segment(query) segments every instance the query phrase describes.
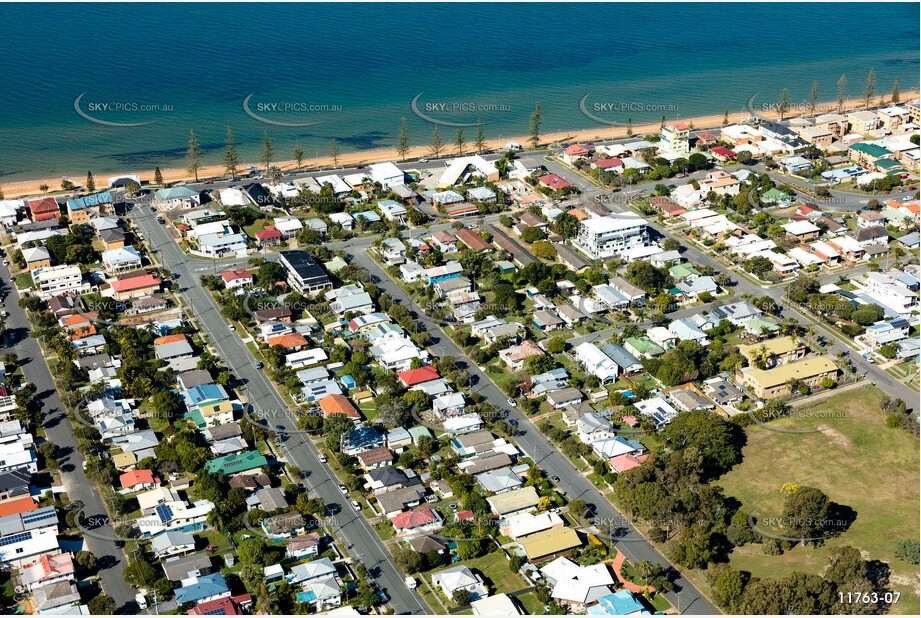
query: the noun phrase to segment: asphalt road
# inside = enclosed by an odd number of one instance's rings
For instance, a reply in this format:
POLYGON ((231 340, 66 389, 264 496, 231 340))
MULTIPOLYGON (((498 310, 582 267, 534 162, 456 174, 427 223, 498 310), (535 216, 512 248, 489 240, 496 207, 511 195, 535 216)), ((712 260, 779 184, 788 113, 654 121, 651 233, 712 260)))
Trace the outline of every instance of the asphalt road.
MULTIPOLYGON (((362 515, 356 512, 340 492, 336 478, 327 466, 320 462, 315 447, 296 433, 296 424, 283 400, 264 374, 253 366, 254 358, 236 333, 231 331, 213 298, 200 284, 200 268, 211 271, 211 262, 186 255, 173 241, 164 225, 158 224, 150 212, 138 209, 130 213, 165 268, 180 275, 177 281, 182 295, 222 360, 245 385, 245 391, 255 410, 268 420, 269 426, 282 425, 289 433, 287 439, 281 441, 281 451, 290 463, 303 471, 305 485, 315 495, 324 500, 329 512, 325 522, 344 543, 354 558, 367 566, 372 576, 391 599, 390 604, 397 614, 420 614, 429 612, 417 593, 407 588, 403 581, 404 575, 394 566, 390 554, 362 515)), ((221 261, 220 270, 227 268, 230 262, 221 261)))
MULTIPOLYGON (((83 503, 84 518, 94 521, 109 521, 105 507, 96 485, 86 477, 83 468, 84 457, 77 449, 71 423, 66 413, 37 340, 31 336, 31 327, 24 311, 18 306, 19 296, 14 286, 9 284, 10 274, 8 267, 0 265, 3 291, 9 293, 4 304, 10 315, 6 320, 7 327, 15 336, 15 343, 11 349, 16 353, 26 381, 36 385, 35 401, 39 404, 43 417, 42 424, 48 441, 58 445, 62 483, 72 503, 83 503)), ((115 544, 113 527, 108 523, 95 529, 99 531, 99 536, 84 534, 85 548, 96 556, 103 590, 116 601, 117 614, 137 614, 138 607, 134 599, 136 591, 123 580, 122 571, 127 565, 125 554, 115 544)))
MULTIPOLYGON (((636 530, 611 504, 534 425, 528 418, 513 408, 509 416, 518 421, 520 433, 515 439, 521 449, 544 471, 561 479, 557 484, 562 492, 570 499, 581 499, 593 506, 596 519, 619 523, 626 531, 615 546, 632 562, 643 560, 668 566, 669 562, 647 541, 636 530)), ((380 288, 416 314, 418 320, 434 341, 426 349, 437 357, 452 356, 467 363, 466 369, 474 379, 474 388, 490 403, 501 409, 508 409, 507 398, 489 377, 485 375, 445 333, 366 252, 355 252, 352 260, 371 272, 380 288)), ((670 602, 689 614, 720 614, 719 610, 714 606, 688 581, 680 576, 675 582, 677 591, 666 595, 670 602)))

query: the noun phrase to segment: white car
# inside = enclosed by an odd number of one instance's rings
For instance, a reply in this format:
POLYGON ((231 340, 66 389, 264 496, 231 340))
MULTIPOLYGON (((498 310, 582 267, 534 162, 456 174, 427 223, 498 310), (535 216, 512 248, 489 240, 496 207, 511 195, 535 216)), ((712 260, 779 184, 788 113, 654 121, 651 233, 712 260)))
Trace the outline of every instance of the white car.
POLYGON ((235 331, 236 330, 234 325, 230 323, 229 328, 231 331, 235 331))
POLYGON ((356 500, 352 500, 351 503, 352 507, 357 511, 361 511, 361 507, 360 503, 356 500))
POLYGON ((348 490, 346 486, 341 484, 338 486, 340 491, 343 495, 348 495, 348 490))
POLYGON ((514 398, 509 398, 507 401, 508 404, 512 407, 517 407, 517 403, 514 398))

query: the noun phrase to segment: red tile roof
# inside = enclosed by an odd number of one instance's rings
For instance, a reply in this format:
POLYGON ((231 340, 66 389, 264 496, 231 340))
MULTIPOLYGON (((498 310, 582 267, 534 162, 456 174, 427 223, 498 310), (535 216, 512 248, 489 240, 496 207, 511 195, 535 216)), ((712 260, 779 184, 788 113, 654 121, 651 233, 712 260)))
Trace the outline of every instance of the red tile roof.
POLYGON ((472 250, 479 252, 488 250, 490 246, 478 233, 466 228, 456 231, 457 238, 465 245, 472 250))
POLYGON ((170 335, 162 336, 155 339, 153 345, 156 346, 183 341, 187 340, 185 334, 172 334, 170 335))
POLYGON ((0 517, 17 514, 20 514, 33 511, 37 509, 37 505, 31 496, 26 496, 19 498, 0 503, 0 517))
POLYGON ((234 270, 225 271, 221 273, 222 278, 226 284, 240 279, 252 279, 253 275, 244 269, 232 269, 234 270))
POLYGON ((155 478, 152 471, 148 469, 142 469, 140 470, 133 470, 120 475, 119 479, 123 488, 131 488, 137 485, 154 483, 159 484, 159 479, 155 478))
POLYGON ((434 366, 429 365, 401 372, 399 377, 406 387, 412 386, 440 378, 438 371, 434 366))
POLYGON ((728 158, 733 158, 737 155, 735 152, 725 147, 719 146, 710 149, 710 152, 716 155, 728 158))
POLYGON ((379 447, 359 453, 356 457, 364 467, 373 466, 383 463, 388 463, 393 461, 393 455, 389 448, 383 447, 379 447))
POLYGON ((421 507, 414 510, 403 512, 390 519, 396 529, 409 529, 420 526, 431 524, 437 522, 437 518, 430 508, 426 507, 421 507))
POLYGON ((606 169, 614 167, 624 167, 624 164, 622 160, 618 158, 614 158, 610 159, 607 159, 595 161, 593 164, 596 168, 602 169, 606 169))
POLYGON ((570 155, 581 155, 583 156, 588 154, 588 150, 582 146, 578 144, 572 144, 564 150, 565 154, 570 155))
POLYGON ((60 217, 60 209, 54 198, 50 197, 31 199, 27 203, 32 216, 33 221, 44 221, 60 217))
POLYGON ((255 233, 255 237, 259 240, 265 240, 277 238, 281 238, 281 232, 273 226, 269 225, 262 228, 264 229, 255 233))
POLYGON ((538 182, 553 189, 558 189, 570 187, 573 185, 556 174, 550 173, 538 178, 538 182))
POLYGON ((343 414, 350 418, 361 418, 359 413, 346 396, 337 394, 332 394, 324 397, 320 400, 320 406, 325 415, 338 414, 343 414))
POLYGON ((226 597, 200 603, 198 605, 187 611, 187 615, 227 615, 232 616, 239 615, 243 615, 243 610, 239 607, 239 603, 230 597, 226 597))
POLYGON ((275 336, 268 338, 267 343, 271 346, 281 346, 287 349, 292 349, 305 346, 309 343, 300 333, 288 333, 281 335, 275 336))
POLYGON ((112 289, 117 292, 126 292, 150 287, 151 288, 158 287, 161 282, 157 276, 152 274, 145 275, 121 279, 111 282, 112 289))

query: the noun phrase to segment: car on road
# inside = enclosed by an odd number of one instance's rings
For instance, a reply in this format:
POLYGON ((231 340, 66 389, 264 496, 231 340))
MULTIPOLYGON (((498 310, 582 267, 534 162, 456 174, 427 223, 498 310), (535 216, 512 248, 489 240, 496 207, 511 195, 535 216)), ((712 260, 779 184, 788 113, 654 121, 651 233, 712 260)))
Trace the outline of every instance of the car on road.
POLYGON ((234 325, 233 324, 229 324, 229 330, 234 331, 236 330, 234 325))
POLYGON ((320 454, 318 458, 320 462, 325 464, 328 461, 326 456, 322 454, 320 454))
POLYGON ((275 427, 276 430, 280 431, 284 431, 285 429, 284 425, 278 424, 276 424, 275 427))
POLYGON ((155 213, 157 212, 156 207, 151 206, 150 210, 155 213))
POLYGON ((507 419, 507 421, 510 425, 514 427, 518 427, 519 426, 519 422, 515 419, 507 419))
POLYGON ((3 265, 5 266, 9 266, 9 261, 4 259, 3 261, 3 265))
POLYGON ((209 179, 205 181, 204 180, 204 184, 209 185, 214 184, 214 180, 213 179, 209 179))
POLYGON ((253 361, 253 366, 257 369, 261 369, 263 366, 263 364, 259 361, 253 361))
POLYGON ((356 500, 352 500, 351 503, 352 507, 357 511, 361 511, 361 504, 356 500))
POLYGON ((508 405, 509 405, 512 407, 517 407, 517 403, 514 398, 509 398, 507 401, 508 405))
POLYGON ((340 484, 338 487, 340 491, 343 495, 348 495, 348 488, 344 485, 340 484))
POLYGON ((425 163, 429 162, 429 160, 425 158, 421 158, 417 160, 419 161, 417 162, 421 163, 425 163))
POLYGON ((560 477, 556 475, 553 475, 550 477, 553 482, 558 483, 560 482, 560 477))

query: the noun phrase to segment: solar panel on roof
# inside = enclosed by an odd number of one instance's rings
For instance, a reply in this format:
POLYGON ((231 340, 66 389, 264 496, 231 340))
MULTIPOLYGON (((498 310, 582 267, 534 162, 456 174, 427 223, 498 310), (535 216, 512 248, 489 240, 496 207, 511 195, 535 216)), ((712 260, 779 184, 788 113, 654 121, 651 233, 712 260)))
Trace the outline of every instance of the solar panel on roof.
POLYGON ((24 532, 0 538, 0 546, 6 546, 26 541, 32 538, 32 532, 24 532))
POLYGON ((160 505, 155 508, 155 512, 163 523, 166 523, 172 520, 173 516, 172 508, 168 505, 160 505))

